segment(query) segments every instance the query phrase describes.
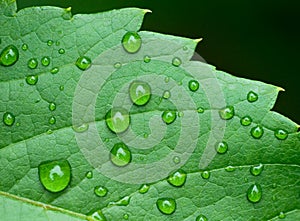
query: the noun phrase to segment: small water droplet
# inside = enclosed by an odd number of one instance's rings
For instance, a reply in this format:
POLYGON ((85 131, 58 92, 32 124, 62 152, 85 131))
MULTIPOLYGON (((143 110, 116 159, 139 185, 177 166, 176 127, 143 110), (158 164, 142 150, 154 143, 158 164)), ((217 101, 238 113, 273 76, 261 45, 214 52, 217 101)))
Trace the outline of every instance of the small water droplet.
POLYGON ((79 69, 84 71, 85 70, 86 70, 90 67, 92 62, 91 59, 85 56, 82 56, 77 59, 75 65, 76 63, 76 65, 79 69))
POLYGON ((43 162, 38 166, 38 170, 39 176, 40 181, 45 188, 46 189, 51 192, 59 192, 63 190, 69 185, 71 178, 71 167, 68 161, 66 160, 56 160, 58 161, 53 161, 43 162))
POLYGON ((114 206, 125 206, 129 205, 131 197, 127 196, 124 197, 118 201, 116 202, 110 202, 108 205, 109 207, 114 206))
POLYGON ((241 125, 246 126, 247 126, 251 125, 252 121, 251 117, 247 116, 246 116, 242 118, 241 119, 240 121, 241 125))
POLYGON ((248 102, 252 102, 250 103, 257 101, 258 100, 258 96, 255 92, 251 91, 250 91, 247 96, 247 98, 248 102))
POLYGON ((123 132, 127 130, 130 124, 130 117, 129 113, 126 109, 122 108, 111 108, 107 113, 105 117, 106 124, 109 129, 113 132, 115 133, 119 133, 123 132))
POLYGON ((146 184, 145 184, 141 186, 139 190, 139 193, 143 194, 147 193, 150 188, 150 186, 146 184))
POLYGON ((48 122, 50 122, 48 123, 52 125, 56 123, 56 119, 53 115, 52 117, 50 117, 48 122))
POLYGON ((282 129, 279 129, 274 132, 275 137, 279 140, 286 140, 288 136, 288 132, 287 131, 282 129))
POLYGON ((64 90, 64 86, 62 84, 60 87, 59 85, 59 90, 62 91, 64 90))
POLYGON ((111 140, 109 138, 105 138, 104 141, 106 143, 107 143, 111 140))
POLYGON ((280 218, 278 219, 284 219, 286 216, 284 212, 280 212, 278 217, 280 218))
POLYGON ((210 177, 210 172, 208 171, 204 171, 201 173, 201 177, 204 179, 209 179, 210 177))
POLYGON ((202 215, 199 215, 196 219, 196 221, 207 221, 208 220, 207 217, 201 214, 202 215))
POLYGON ((149 63, 151 61, 151 57, 147 55, 145 56, 144 57, 144 61, 145 63, 149 63))
POLYGON ((178 117, 183 117, 184 116, 184 112, 178 112, 178 117))
POLYGON ((176 111, 164 111, 162 115, 162 119, 166 124, 170 124, 174 122, 176 119, 176 111))
POLYGON ((50 72, 52 74, 57 74, 59 72, 59 68, 57 67, 55 67, 51 69, 50 72))
POLYGON ((204 108, 200 107, 198 109, 197 107, 197 112, 200 113, 204 113, 205 109, 204 111, 204 108))
POLYGON ((261 174, 264 168, 264 165, 260 163, 261 164, 255 165, 250 167, 250 172, 253 176, 257 176, 261 174))
POLYGON ((188 49, 187 45, 186 47, 185 45, 183 48, 184 51, 187 51, 188 49))
POLYGON ((52 102, 50 103, 49 104, 49 110, 52 111, 56 110, 56 104, 52 102))
POLYGON ((94 191, 95 195, 96 195, 100 197, 105 197, 107 195, 108 191, 106 187, 100 186, 96 186, 94 189, 94 191))
POLYGON ((82 133, 88 130, 89 128, 89 124, 85 123, 84 123, 80 125, 73 125, 72 128, 75 132, 80 133, 82 133))
POLYGON ((142 43, 142 40, 140 36, 137 32, 128 32, 123 36, 122 40, 122 44, 124 49, 129 53, 134 53, 138 52, 141 47, 142 43))
POLYGON ((114 65, 114 68, 118 69, 122 67, 122 64, 120 62, 116 62, 114 65))
POLYGON ((17 48, 13 45, 8 45, 10 46, 5 47, 2 51, 0 55, 0 64, 3 66, 10 66, 14 64, 18 61, 19 57, 19 52, 17 48))
POLYGON ((228 144, 225 142, 219 142, 221 143, 217 143, 216 146, 216 150, 219 154, 223 154, 227 152, 228 148, 228 144))
POLYGON ((57 40, 55 43, 56 46, 59 46, 60 44, 59 40, 58 42, 57 40))
POLYGON ((151 96, 151 88, 149 84, 145 82, 139 81, 134 81, 130 84, 129 91, 130 97, 132 102, 137 105, 139 106, 144 105, 150 100, 151 96))
POLYGON ((124 214, 123 217, 126 221, 127 220, 129 219, 129 215, 128 214, 124 214))
POLYGON ((171 94, 170 91, 166 90, 165 92, 164 90, 163 97, 165 99, 166 99, 170 98, 171 94))
POLYGON ((251 129, 251 133, 252 137, 256 139, 260 139, 263 135, 264 134, 264 130, 263 127, 262 127, 258 125, 259 126, 254 127, 251 129))
POLYGON ((110 159, 113 164, 120 167, 123 167, 129 164, 131 161, 132 155, 131 157, 131 152, 127 146, 123 143, 118 143, 114 145, 110 153, 110 159))
POLYGON ((88 171, 87 173, 86 171, 85 177, 88 179, 92 179, 93 177, 93 172, 92 171, 88 171))
POLYGON ((50 129, 49 128, 46 132, 46 134, 50 135, 51 134, 54 132, 50 129))
POLYGON ((164 214, 169 215, 174 213, 176 209, 176 201, 174 199, 170 198, 161 198, 157 200, 156 205, 159 211, 164 214))
POLYGON ((37 68, 38 64, 38 60, 36 58, 32 58, 28 60, 27 64, 28 68, 33 69, 37 68))
POLYGON ((15 117, 12 113, 8 112, 6 112, 5 114, 4 112, 3 119, 3 123, 7 126, 11 126, 13 125, 15 121, 15 117))
POLYGON ((255 203, 259 202, 261 200, 262 194, 262 189, 260 185, 258 184, 254 184, 250 186, 247 192, 247 197, 250 202, 255 203))
POLYGON ((145 138, 145 139, 149 137, 149 134, 148 133, 144 133, 143 137, 145 138))
POLYGON ((225 169, 226 172, 231 172, 235 171, 236 168, 232 166, 227 166, 225 169))
POLYGON ((59 54, 64 54, 65 52, 66 51, 62 48, 61 47, 58 51, 59 54))
POLYGON ((219 114, 221 118, 225 120, 229 120, 233 118, 235 113, 234 108, 233 106, 229 106, 219 111, 219 114))
POLYGON ((52 40, 48 40, 47 43, 48 46, 52 46, 53 45, 53 41, 52 40))
POLYGON ((192 92, 196 92, 199 88, 199 82, 195 80, 190 80, 188 84, 189 88, 192 92))
POLYGON ((42 65, 46 67, 47 66, 50 64, 50 58, 46 56, 44 56, 41 60, 42 65))
POLYGON ((27 51, 28 49, 28 45, 24 43, 23 45, 22 43, 22 47, 21 47, 23 51, 27 51))
POLYGON ((172 64, 173 66, 178 67, 182 64, 182 62, 180 58, 176 57, 174 59, 173 57, 172 64))
POLYGON ((170 184, 176 187, 179 187, 183 186, 186 181, 187 176, 186 172, 182 170, 179 170, 175 172, 170 175, 167 180, 169 184, 170 184))
POLYGON ((38 76, 30 75, 26 77, 26 83, 29 85, 36 85, 36 84, 38 81, 38 76))
POLYGON ((169 77, 165 77, 165 80, 164 78, 165 83, 167 83, 171 80, 170 79, 169 77))
POLYGON ((106 217, 104 215, 101 210, 99 210, 95 212, 90 216, 92 219, 93 220, 88 219, 88 221, 92 221, 96 220, 99 221, 107 221, 106 217))

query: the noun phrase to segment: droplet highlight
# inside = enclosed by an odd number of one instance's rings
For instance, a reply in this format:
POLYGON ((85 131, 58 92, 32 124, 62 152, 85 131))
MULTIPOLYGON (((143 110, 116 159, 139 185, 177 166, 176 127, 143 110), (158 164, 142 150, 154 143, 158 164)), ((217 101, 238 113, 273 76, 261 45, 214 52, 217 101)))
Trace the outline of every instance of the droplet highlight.
POLYGON ((5 67, 11 66, 17 62, 19 58, 19 52, 17 48, 13 45, 10 45, 6 47, 1 51, 0 58, 0 64, 3 66, 7 66, 5 67))
POLYGON ((123 36, 122 41, 122 45, 125 51, 127 51, 129 53, 137 53, 141 47, 142 43, 142 40, 140 36, 137 32, 128 32, 123 36))
POLYGON ((127 166, 131 161, 132 157, 131 152, 128 147, 123 143, 118 143, 114 145, 110 153, 110 159, 113 164, 117 166, 122 167, 127 166))
POLYGON ((85 71, 86 70, 90 67, 92 62, 91 59, 85 56, 83 56, 79 57, 76 61, 76 63, 75 63, 77 67, 81 70, 85 71))
POLYGON ((179 170, 175 172, 170 175, 167 180, 169 184, 173 185, 171 186, 179 187, 183 186, 185 184, 187 176, 186 172, 182 170, 179 170))
POLYGON ((260 185, 258 184, 254 184, 250 186, 247 192, 247 197, 250 202, 255 203, 259 202, 261 200, 262 196, 262 189, 260 185))
POLYGON ((167 110, 169 111, 164 111, 162 115, 162 119, 166 124, 170 124, 174 122, 176 119, 176 111, 171 111, 167 110))
POLYGON ((174 213, 176 209, 176 201, 174 199, 170 198, 161 198, 157 200, 156 205, 159 211, 164 214, 169 215, 174 213))
POLYGON ((130 98, 133 103, 139 106, 140 106, 144 105, 148 103, 151 97, 151 88, 149 84, 145 82, 139 81, 135 81, 131 83, 129 89, 130 98))
POLYGON ((221 119, 225 120, 229 120, 233 118, 235 113, 234 108, 233 106, 229 106, 221 110, 219 110, 219 114, 221 118, 221 119))
POLYGON ((130 117, 129 113, 126 109, 122 108, 111 108, 107 113, 105 117, 105 121, 107 126, 112 132, 116 133, 120 133, 126 131, 130 124, 130 117))

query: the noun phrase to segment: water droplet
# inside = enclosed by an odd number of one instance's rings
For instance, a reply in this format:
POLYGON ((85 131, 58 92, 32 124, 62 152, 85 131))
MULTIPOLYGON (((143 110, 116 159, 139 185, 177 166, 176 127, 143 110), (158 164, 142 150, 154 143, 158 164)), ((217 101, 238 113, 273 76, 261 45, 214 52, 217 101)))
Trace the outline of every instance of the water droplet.
POLYGON ((143 194, 147 193, 150 188, 150 186, 146 184, 145 184, 141 186, 139 190, 139 193, 143 194))
POLYGON ((169 77, 165 77, 165 80, 164 78, 165 83, 167 83, 171 80, 170 79, 169 77))
POLYGON ((88 179, 92 179, 93 177, 93 172, 92 171, 88 171, 87 173, 86 171, 85 177, 88 179))
POLYGON ((56 110, 56 104, 52 102, 50 103, 49 104, 49 110, 52 111, 56 110))
POLYGON ((254 184, 250 186, 247 192, 247 197, 250 202, 255 203, 259 202, 261 200, 262 194, 262 189, 260 185, 258 184, 254 184))
POLYGON ((262 164, 257 164, 259 165, 255 165, 251 167, 250 168, 250 173, 255 176, 256 176, 260 175, 264 168, 264 165, 262 164))
POLYGON ((263 127, 262 127, 258 125, 258 126, 255 127, 251 129, 251 133, 252 137, 256 139, 260 139, 263 135, 264 134, 264 130, 263 127))
POLYGON ((138 52, 141 47, 142 43, 142 40, 140 36, 137 32, 127 32, 123 37, 122 42, 123 48, 129 53, 134 53, 138 52))
POLYGON ((101 186, 97 186, 94 188, 94 192, 97 196, 101 197, 105 197, 107 195, 108 191, 106 187, 101 186))
POLYGON ((0 64, 3 66, 10 66, 14 64, 18 61, 19 56, 19 52, 17 48, 13 45, 8 45, 10 46, 5 47, 2 51, 0 55, 0 64))
POLYGON ((210 172, 208 171, 204 171, 201 173, 201 177, 204 179, 209 179, 210 177, 210 172))
POLYGON ((122 67, 122 64, 120 62, 116 62, 114 65, 114 68, 118 69, 122 67))
POLYGON ((24 43, 23 45, 22 43, 22 47, 21 47, 23 51, 27 51, 28 49, 28 45, 24 43))
POLYGON ((57 67, 55 67, 51 69, 50 73, 53 74, 57 74, 59 72, 59 68, 57 67))
POLYGON ((47 66, 50 64, 50 58, 46 56, 44 56, 41 60, 42 65, 46 67, 47 66))
POLYGON ((4 112, 3 119, 3 123, 7 126, 11 126, 13 125, 15 121, 15 117, 12 113, 8 112, 6 112, 5 114, 4 112))
POLYGON ((82 56, 78 58, 75 64, 76 64, 76 65, 79 69, 85 71, 83 70, 87 70, 90 67, 92 62, 91 59, 85 56, 82 56))
POLYGON ((247 126, 251 125, 252 121, 251 117, 247 116, 243 117, 240 121, 241 125, 246 126, 247 126))
POLYGON ((198 113, 204 113, 204 109, 201 107, 200 106, 197 110, 198 113))
POLYGON ((145 63, 149 63, 151 61, 151 57, 147 55, 145 56, 144 57, 144 61, 145 63))
POLYGON ((286 140, 288 136, 288 132, 282 129, 279 129, 275 131, 274 134, 277 139, 282 140, 286 140))
POLYGON ((48 122, 50 123, 48 124, 52 124, 52 125, 56 123, 56 119, 53 115, 52 117, 50 117, 48 122))
POLYGON ((258 100, 258 96, 255 92, 251 91, 250 91, 247 96, 247 100, 252 103, 253 102, 257 101, 258 100))
POLYGON ((149 134, 148 133, 144 133, 143 137, 146 138, 150 137, 149 136, 149 134))
POLYGON ((113 132, 116 133, 120 133, 126 131, 130 124, 130 116, 127 110, 123 108, 112 108, 112 109, 108 111, 105 117, 106 124, 109 129, 113 132))
POLYGON ((32 58, 28 60, 27 64, 28 68, 33 69, 37 68, 38 64, 38 60, 36 58, 32 58))
POLYGON ((30 75, 26 77, 26 83, 30 85, 36 85, 36 84, 38 81, 38 76, 30 75))
POLYGON ((120 200, 116 202, 110 202, 108 205, 109 207, 114 206, 125 206, 129 205, 131 197, 127 196, 124 197, 120 200))
POLYGON ((56 46, 59 46, 60 44, 59 40, 58 42, 57 40, 55 43, 56 46))
POLYGON ((219 142, 221 143, 217 143, 216 146, 216 151, 221 154, 223 154, 227 152, 228 148, 228 144, 225 142, 219 142))
POLYGON ((66 51, 62 48, 61 47, 58 51, 59 54, 64 54, 65 52, 66 51))
POLYGON ((175 212, 176 208, 176 201, 174 199, 170 198, 161 198, 157 200, 156 205, 159 211, 164 214, 169 215, 175 212))
POLYGON ((235 113, 234 108, 233 106, 229 106, 219 111, 219 114, 222 119, 227 120, 231 119, 233 118, 235 113))
POLYGON ((102 221, 107 221, 106 217, 103 215, 102 211, 99 210, 99 211, 94 212, 91 216, 92 220, 88 219, 88 221, 95 221, 93 220, 102 221))
POLYGON ((123 217, 126 221, 127 220, 129 219, 129 215, 128 214, 124 214, 123 217))
POLYGON ((182 62, 180 58, 176 57, 174 59, 173 57, 172 64, 173 66, 178 67, 182 64, 182 62))
POLYGON ((63 190, 69 185, 71 177, 71 167, 68 161, 66 160, 57 160, 59 161, 42 162, 38 167, 39 177, 40 181, 45 188, 46 189, 51 192, 59 192, 63 190))
POLYGON ((64 86, 62 84, 60 87, 59 85, 59 90, 62 91, 64 90, 64 86))
POLYGON ((166 90, 165 92, 164 90, 163 97, 165 99, 166 99, 170 98, 171 94, 170 91, 166 90))
POLYGON ((46 134, 50 135, 51 134, 54 132, 50 129, 49 128, 46 132, 46 134))
POLYGON ((176 187, 179 187, 183 186, 186 181, 187 176, 186 172, 182 170, 179 170, 175 172, 170 175, 167 180, 169 184, 170 184, 176 187))
POLYGON ((185 45, 183 48, 184 51, 187 51, 188 49, 187 45, 186 47, 185 45))
POLYGON ((110 153, 110 158, 111 162, 117 166, 122 167, 123 167, 129 164, 131 161, 132 155, 131 157, 131 152, 127 146, 123 143, 118 143, 114 145, 110 153))
POLYGON ((164 111, 162 115, 162 119, 166 124, 170 124, 174 122, 176 118, 176 111, 164 111))
POLYGON ((134 81, 130 84, 129 91, 130 97, 132 102, 137 105, 139 106, 144 105, 150 100, 151 96, 151 88, 149 84, 145 82, 139 81, 134 81))
POLYGON ((202 215, 199 215, 196 219, 196 221, 207 221, 208 220, 207 217, 201 214, 202 215))
POLYGON ((183 117, 184 116, 184 112, 178 112, 178 117, 183 117))
POLYGON ((52 40, 48 40, 47 43, 48 46, 52 46, 53 45, 53 41, 52 40))
POLYGON ((235 171, 236 168, 232 166, 227 166, 225 169, 226 172, 231 172, 235 171))
POLYGON ((176 156, 174 158, 173 156, 173 161, 175 164, 179 164, 181 162, 180 157, 176 156))
POLYGON ((89 124, 85 123, 84 123, 80 125, 73 125, 72 128, 75 132, 80 133, 82 133, 88 130, 89 128, 89 124))
POLYGON ((281 219, 284 219, 286 216, 284 212, 280 212, 278 217, 281 219))
POLYGON ((188 84, 189 88, 192 92, 196 92, 199 88, 199 82, 195 80, 190 80, 188 84))

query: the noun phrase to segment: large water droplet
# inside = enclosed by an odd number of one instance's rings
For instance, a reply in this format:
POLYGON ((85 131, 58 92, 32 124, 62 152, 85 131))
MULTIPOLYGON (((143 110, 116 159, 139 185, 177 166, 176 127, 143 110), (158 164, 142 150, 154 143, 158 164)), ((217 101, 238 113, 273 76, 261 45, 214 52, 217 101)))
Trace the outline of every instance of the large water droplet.
POLYGON ((202 215, 199 215, 196 219, 196 221, 207 221, 208 220, 207 217, 201 214, 202 215))
POLYGON ((51 192, 59 192, 63 190, 69 185, 71 177, 71 167, 68 161, 66 160, 60 160, 56 161, 46 162, 41 163, 38 167, 39 177, 40 181, 45 188, 46 189, 51 192))
POLYGON ((3 123, 8 126, 12 126, 13 125, 15 121, 15 117, 12 113, 8 112, 6 112, 5 114, 4 112, 3 119, 3 123))
POLYGON ((219 114, 222 119, 227 120, 231 119, 233 118, 235 113, 234 111, 234 107, 233 106, 229 106, 219 111, 219 114))
POLYGON ((46 67, 47 66, 50 64, 50 58, 46 56, 44 56, 41 60, 42 65, 46 67))
POLYGON ((96 195, 100 197, 105 197, 107 195, 108 191, 106 187, 100 186, 96 186, 94 189, 94 191, 95 195, 96 195))
POLYGON ((106 124, 109 129, 113 132, 116 133, 120 133, 126 131, 130 124, 130 117, 129 113, 126 109, 122 108, 111 108, 107 113, 105 117, 106 124))
POLYGON ((56 110, 56 104, 52 102, 50 103, 49 104, 49 110, 52 111, 56 110))
POLYGON ((128 165, 131 161, 132 155, 131 157, 131 152, 127 146, 123 143, 118 143, 114 145, 110 153, 110 158, 111 162, 117 166, 122 167, 128 165))
POLYGON ((247 197, 250 202, 255 203, 259 202, 261 200, 262 194, 262 189, 260 185, 258 184, 254 184, 250 186, 247 192, 247 197))
POLYGON ((141 47, 142 43, 142 40, 140 36, 137 32, 127 32, 123 37, 122 42, 123 48, 129 53, 134 53, 138 52, 141 47))
POLYGON ((144 105, 150 100, 151 96, 151 88, 149 84, 145 82, 139 81, 135 81, 131 83, 129 89, 130 97, 133 103, 139 106, 144 105))
POLYGON ((228 144, 225 142, 219 142, 221 143, 217 143, 216 146, 216 151, 221 154, 223 154, 227 152, 228 148, 228 144))
POLYGON ((176 111, 164 111, 162 115, 162 119, 166 124, 170 124, 174 122, 176 118, 176 111))
POLYGON ((196 92, 199 88, 199 82, 195 80, 190 80, 188 84, 189 88, 192 92, 196 92))
POLYGON ((260 175, 264 168, 264 165, 262 164, 257 164, 259 165, 255 165, 251 167, 250 168, 250 173, 255 176, 256 176, 260 175))
POLYGON ((79 69, 85 71, 83 70, 87 70, 90 67, 92 62, 91 59, 85 56, 82 56, 78 58, 75 64, 76 64, 76 65, 79 69))
POLYGON ((37 68, 38 64, 38 60, 36 58, 32 58, 28 60, 27 64, 28 68, 33 69, 37 68))
POLYGON ((84 123, 80 125, 73 125, 72 128, 75 132, 80 133, 82 133, 88 130, 89 128, 89 124, 85 123, 84 123))
POLYGON ((241 125, 246 126, 247 126, 251 125, 252 121, 251 117, 247 116, 246 116, 242 118, 241 119, 240 121, 241 125))
POLYGON ((257 101, 258 100, 258 96, 255 92, 251 91, 250 91, 247 96, 247 100, 252 103, 253 102, 257 101))
POLYGON ((172 64, 173 66, 178 67, 182 64, 182 62, 180 58, 176 57, 174 59, 173 57, 172 64))
POLYGON ((145 56, 144 57, 144 61, 145 63, 149 63, 151 61, 151 57, 147 55, 145 56))
POLYGON ((87 171, 85 175, 87 179, 92 179, 93 177, 93 172, 92 171, 88 171, 88 173, 87 171))
POLYGON ((287 131, 282 129, 279 129, 275 131, 274 134, 276 138, 280 140, 284 140, 287 139, 288 135, 288 132, 287 131))
POLYGON ((180 187, 183 186, 186 181, 187 176, 186 172, 182 170, 179 170, 175 172, 170 175, 167 180, 170 184, 176 187, 180 187))
POLYGON ((56 119, 53 115, 52 117, 50 117, 48 122, 50 122, 48 123, 52 125, 56 123, 56 119))
POLYGON ((159 211, 164 214, 169 215, 175 212, 176 208, 176 201, 174 199, 170 198, 161 198, 157 200, 156 205, 159 211))
POLYGON ((210 177, 210 172, 208 171, 204 171, 201 173, 201 177, 204 179, 209 179, 210 177))
POLYGON ((139 190, 139 193, 143 194, 148 192, 148 191, 150 188, 150 186, 146 184, 145 184, 141 186, 139 190))
POLYGON ((26 83, 29 85, 36 85, 36 84, 38 81, 38 76, 30 75, 26 77, 26 83))
POLYGON ((258 125, 258 126, 255 127, 251 129, 251 133, 252 137, 256 139, 260 139, 263 135, 264 134, 264 130, 263 127, 262 127, 258 125))
POLYGON ((5 47, 2 51, 0 55, 0 64, 3 66, 10 66, 14 64, 18 61, 19 56, 19 52, 17 48, 13 45, 8 45, 10 46, 5 47))
POLYGON ((28 45, 24 43, 23 45, 22 43, 22 47, 21 47, 23 51, 27 51, 28 49, 28 45))

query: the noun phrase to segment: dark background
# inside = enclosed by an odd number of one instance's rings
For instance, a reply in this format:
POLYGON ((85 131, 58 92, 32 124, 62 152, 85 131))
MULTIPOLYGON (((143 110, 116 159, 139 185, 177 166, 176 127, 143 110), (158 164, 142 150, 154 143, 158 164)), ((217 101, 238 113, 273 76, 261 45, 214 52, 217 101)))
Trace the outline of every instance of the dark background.
POLYGON ((243 77, 258 80, 285 88, 286 92, 280 94, 274 110, 283 114, 300 124, 300 102, 298 86, 300 71, 298 70, 300 45, 300 0, 272 0, 233 0, 229 1, 221 0, 192 0, 188 1, 170 0, 58 0, 17 0, 18 9, 31 6, 48 5, 58 6, 66 8, 72 6, 72 14, 98 12, 125 7, 138 7, 153 10, 152 14, 146 15, 142 29, 152 31, 192 38, 204 37, 204 39, 197 48, 197 52, 209 63, 220 69, 239 77, 243 77))

